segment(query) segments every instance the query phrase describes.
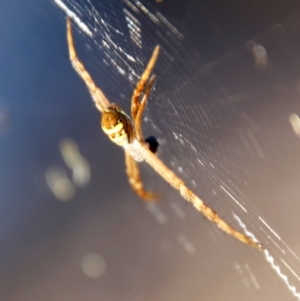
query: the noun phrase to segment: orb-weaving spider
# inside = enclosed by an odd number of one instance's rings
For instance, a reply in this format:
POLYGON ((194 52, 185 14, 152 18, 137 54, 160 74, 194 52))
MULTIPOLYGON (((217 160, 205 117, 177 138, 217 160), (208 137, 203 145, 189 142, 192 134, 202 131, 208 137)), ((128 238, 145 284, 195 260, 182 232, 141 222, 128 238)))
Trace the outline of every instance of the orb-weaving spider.
POLYGON ((145 190, 140 175, 138 163, 144 161, 148 163, 163 179, 180 192, 181 196, 187 201, 192 203, 194 207, 210 220, 217 224, 217 226, 240 241, 257 249, 263 249, 262 245, 250 237, 243 234, 229 226, 226 222, 219 217, 218 214, 209 207, 196 195, 186 186, 184 182, 161 161, 145 141, 142 134, 141 124, 142 116, 148 100, 150 91, 155 80, 154 75, 150 76, 159 55, 160 47, 156 46, 150 59, 134 90, 131 101, 131 113, 132 121, 122 110, 120 106, 110 103, 102 91, 96 85, 88 72, 78 58, 75 50, 70 19, 68 17, 67 22, 67 38, 70 60, 74 68, 85 83, 97 108, 102 114, 101 125, 103 130, 113 142, 122 147, 125 152, 126 171, 132 188, 142 199, 151 201, 157 198, 157 194, 145 190))

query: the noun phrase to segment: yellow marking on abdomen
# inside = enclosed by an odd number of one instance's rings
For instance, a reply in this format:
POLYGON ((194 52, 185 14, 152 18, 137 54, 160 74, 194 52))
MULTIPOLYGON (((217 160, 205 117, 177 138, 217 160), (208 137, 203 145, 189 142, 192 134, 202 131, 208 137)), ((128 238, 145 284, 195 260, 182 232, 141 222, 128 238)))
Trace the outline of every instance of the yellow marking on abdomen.
POLYGON ((114 136, 109 135, 109 138, 115 143, 122 146, 123 145, 126 143, 128 143, 128 137, 126 133, 124 131, 124 135, 123 133, 122 135, 113 137, 114 136))
POLYGON ((103 127, 102 128, 105 133, 110 136, 110 135, 115 134, 116 134, 122 130, 123 128, 123 123, 121 122, 117 124, 117 125, 110 129, 103 127))

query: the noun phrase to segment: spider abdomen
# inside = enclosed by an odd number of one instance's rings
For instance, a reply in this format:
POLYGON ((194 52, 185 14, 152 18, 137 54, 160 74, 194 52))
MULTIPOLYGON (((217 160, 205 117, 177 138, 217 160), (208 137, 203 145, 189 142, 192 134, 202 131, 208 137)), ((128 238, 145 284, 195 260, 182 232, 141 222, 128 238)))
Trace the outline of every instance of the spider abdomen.
POLYGON ((104 110, 102 116, 101 121, 101 125, 103 130, 113 142, 120 146, 123 146, 127 144, 132 142, 133 138, 133 125, 131 120, 121 108, 117 105, 113 104, 104 110))

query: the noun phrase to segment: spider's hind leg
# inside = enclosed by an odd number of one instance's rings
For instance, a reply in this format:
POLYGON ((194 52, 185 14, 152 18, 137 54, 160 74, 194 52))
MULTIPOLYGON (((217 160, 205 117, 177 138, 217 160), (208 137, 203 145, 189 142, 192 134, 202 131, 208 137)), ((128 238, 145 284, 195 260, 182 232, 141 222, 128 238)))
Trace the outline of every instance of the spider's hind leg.
POLYGON ((159 194, 154 192, 148 191, 145 190, 143 186, 142 180, 140 176, 140 173, 138 164, 125 150, 125 155, 126 171, 131 187, 136 194, 141 198, 146 201, 157 201, 159 198, 159 194))

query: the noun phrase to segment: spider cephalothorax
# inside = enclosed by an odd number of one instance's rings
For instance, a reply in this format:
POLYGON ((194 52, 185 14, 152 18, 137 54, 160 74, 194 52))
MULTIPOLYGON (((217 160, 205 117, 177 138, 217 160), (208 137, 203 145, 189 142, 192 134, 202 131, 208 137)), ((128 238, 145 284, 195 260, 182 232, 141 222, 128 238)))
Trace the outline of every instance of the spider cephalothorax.
POLYGON ((192 203, 195 208, 211 221, 215 223, 218 227, 238 240, 255 248, 262 250, 263 248, 261 244, 252 238, 236 230, 230 226, 212 209, 204 203, 204 201, 188 188, 182 179, 180 178, 159 159, 155 153, 158 146, 158 142, 154 137, 150 137, 144 140, 141 126, 143 113, 147 103, 155 78, 151 73, 156 63, 160 49, 159 45, 155 47, 151 57, 134 90, 131 101, 131 113, 132 121, 118 105, 111 104, 101 89, 97 87, 90 75, 78 58, 75 50, 72 33, 70 20, 68 17, 67 22, 67 37, 70 59, 74 68, 83 80, 87 87, 97 108, 102 114, 101 125, 104 131, 113 142, 123 147, 125 154, 126 172, 128 176, 131 187, 142 199, 149 201, 157 200, 158 194, 145 190, 140 174, 138 163, 144 161, 150 165, 162 178, 178 191, 185 200, 192 203))

